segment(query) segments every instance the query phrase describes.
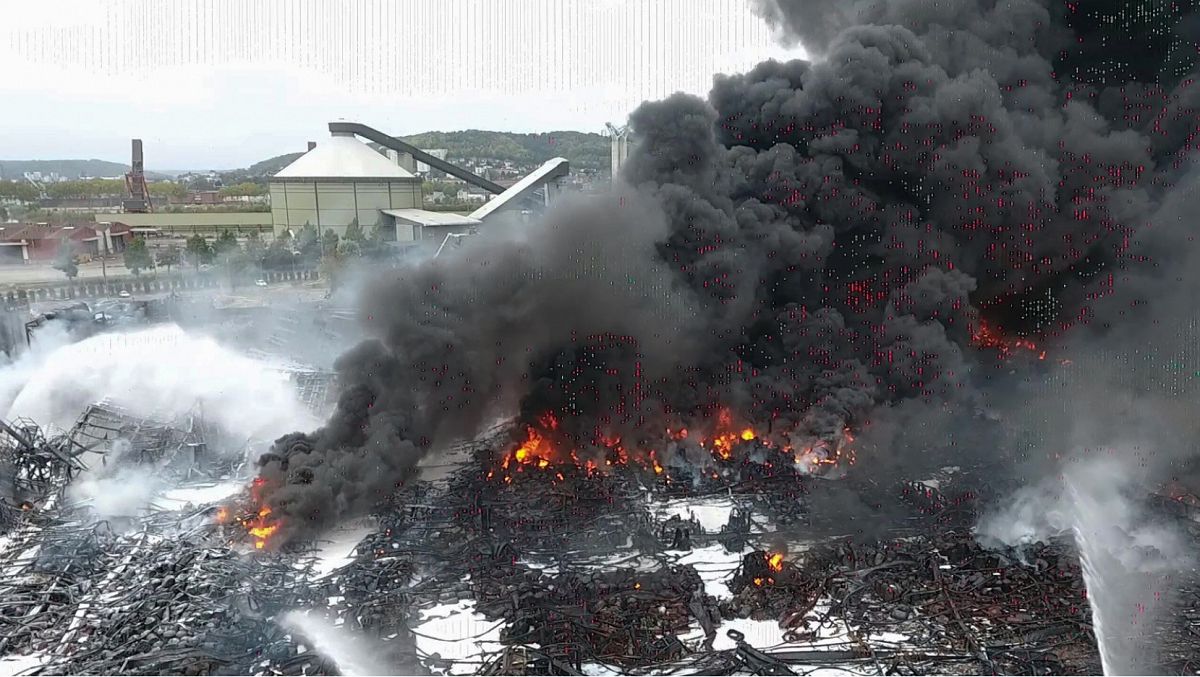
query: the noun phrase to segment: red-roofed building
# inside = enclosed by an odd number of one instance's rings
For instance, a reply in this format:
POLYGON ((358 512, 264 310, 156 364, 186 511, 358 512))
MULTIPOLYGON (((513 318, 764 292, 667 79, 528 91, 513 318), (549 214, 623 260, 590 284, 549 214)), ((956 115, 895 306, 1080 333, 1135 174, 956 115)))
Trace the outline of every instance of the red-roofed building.
POLYGON ((123 251, 131 235, 129 227, 122 224, 113 224, 108 230, 99 230, 90 226, 57 226, 42 224, 5 224, 0 227, 0 264, 43 262, 53 261, 57 257, 62 241, 70 241, 74 254, 97 256, 102 252, 115 253, 123 251))

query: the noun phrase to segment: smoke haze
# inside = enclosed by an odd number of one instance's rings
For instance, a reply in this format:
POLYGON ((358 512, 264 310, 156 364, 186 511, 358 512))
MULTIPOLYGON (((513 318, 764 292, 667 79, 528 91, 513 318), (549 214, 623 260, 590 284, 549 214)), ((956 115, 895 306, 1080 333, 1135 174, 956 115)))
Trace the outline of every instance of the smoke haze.
MULTIPOLYGON (((370 339, 342 356, 337 365, 346 388, 337 412, 320 431, 282 437, 262 462, 268 501, 283 514, 286 537, 368 509, 409 477, 421 456, 511 406, 530 426, 552 411, 561 424, 546 433, 560 446, 588 453, 603 438, 620 437, 629 448, 662 448, 664 424, 706 430, 724 407, 775 441, 796 445, 830 442, 852 429, 862 448, 854 472, 886 479, 960 462, 1008 460, 1018 452, 984 432, 1013 424, 1031 384, 1051 377, 1059 362, 1109 340, 1115 349, 1154 334, 1121 337, 1180 277, 1189 263, 1178 248, 1196 199, 1188 173, 1197 130, 1197 89, 1189 77, 1176 82, 1094 82, 1064 77, 1055 66, 1073 26, 1051 0, 775 2, 757 4, 764 16, 820 57, 817 61, 766 62, 743 74, 717 76, 708 100, 682 94, 642 105, 629 119, 638 140, 623 171, 624 193, 557 211, 526 231, 482 234, 449 257, 424 261, 374 285, 363 297, 370 339)), ((1044 445, 1037 452, 1060 456, 1073 447, 1044 445)))

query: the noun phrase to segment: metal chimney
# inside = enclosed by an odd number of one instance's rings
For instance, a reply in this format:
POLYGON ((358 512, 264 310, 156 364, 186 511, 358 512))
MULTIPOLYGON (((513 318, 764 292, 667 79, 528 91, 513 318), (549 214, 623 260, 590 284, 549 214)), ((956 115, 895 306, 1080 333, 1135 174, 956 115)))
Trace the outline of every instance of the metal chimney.
POLYGON ((144 171, 143 145, 141 139, 132 139, 132 147, 131 170, 136 174, 144 171))

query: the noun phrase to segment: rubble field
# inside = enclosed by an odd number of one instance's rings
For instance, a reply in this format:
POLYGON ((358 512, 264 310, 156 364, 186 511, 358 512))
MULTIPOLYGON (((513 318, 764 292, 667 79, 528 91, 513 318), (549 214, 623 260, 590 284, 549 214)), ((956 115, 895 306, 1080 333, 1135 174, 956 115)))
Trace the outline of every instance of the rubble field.
MULTIPOLYGON (((972 469, 947 468, 937 477, 883 488, 725 459, 699 479, 630 465, 601 470, 576 465, 526 466, 495 473, 513 437, 505 426, 446 452, 443 471, 404 487, 374 514, 313 542, 259 549, 240 521, 220 518, 250 484, 244 454, 216 454, 220 440, 197 419, 139 419, 102 402, 86 408, 73 430, 49 438, 29 420, 5 424, 2 461, 13 499, 0 504, 0 674, 238 674, 295 675, 339 674, 349 657, 319 635, 284 619, 292 612, 365 643, 375 662, 393 672, 419 674, 862 674, 1097 674, 1100 666, 1080 564, 1070 542, 1035 543, 1020 551, 985 551, 971 534, 985 481, 972 469), (133 516, 98 518, 92 505, 72 500, 71 484, 106 462, 152 468, 172 482, 133 516), (875 496, 889 504, 871 534, 818 509, 828 492, 875 496)), ((1192 675, 1200 649, 1199 587, 1188 582, 1180 593, 1181 608, 1160 630, 1166 669, 1192 675)), ((1189 503, 1166 500, 1162 514, 1194 526, 1189 503)))

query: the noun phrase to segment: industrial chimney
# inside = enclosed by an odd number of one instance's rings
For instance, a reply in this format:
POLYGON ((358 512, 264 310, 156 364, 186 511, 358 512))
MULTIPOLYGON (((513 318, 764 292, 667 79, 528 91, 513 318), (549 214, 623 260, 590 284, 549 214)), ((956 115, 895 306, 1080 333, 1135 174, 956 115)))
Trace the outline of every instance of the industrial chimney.
POLYGON ((142 142, 140 139, 132 139, 132 146, 131 169, 125 176, 128 197, 123 202, 123 211, 130 213, 146 213, 152 211, 152 205, 148 188, 145 178, 142 142))

